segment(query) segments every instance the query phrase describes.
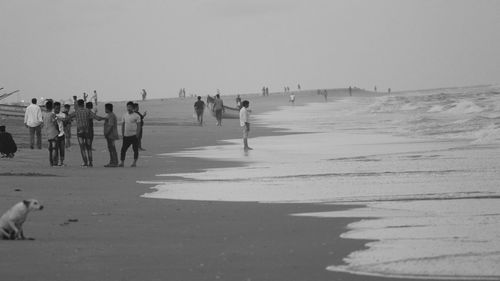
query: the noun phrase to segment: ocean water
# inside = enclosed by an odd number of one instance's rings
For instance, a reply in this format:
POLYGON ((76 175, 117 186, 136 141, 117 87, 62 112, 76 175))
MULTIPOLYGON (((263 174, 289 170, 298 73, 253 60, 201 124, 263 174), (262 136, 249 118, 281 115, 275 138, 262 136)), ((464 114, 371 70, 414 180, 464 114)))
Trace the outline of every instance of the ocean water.
POLYGON ((227 145, 201 147, 167 155, 171 157, 194 157, 238 161, 244 162, 244 167, 212 169, 199 173, 163 174, 153 181, 143 183, 156 185, 143 197, 189 200, 255 201, 265 203, 293 202, 298 203, 339 204, 363 203, 364 207, 345 211, 299 214, 290 214, 295 216, 330 217, 358 217, 360 221, 350 224, 342 237, 346 239, 370 239, 367 249, 354 252, 344 258, 344 264, 330 265, 327 270, 378 276, 451 279, 500 279, 500 161, 500 85, 410 92, 378 97, 348 97, 332 99, 329 103, 312 103, 305 106, 283 106, 276 111, 252 117, 252 122, 295 133, 285 136, 249 138, 250 145, 256 149, 246 153, 242 149, 241 140, 227 140, 227 145))

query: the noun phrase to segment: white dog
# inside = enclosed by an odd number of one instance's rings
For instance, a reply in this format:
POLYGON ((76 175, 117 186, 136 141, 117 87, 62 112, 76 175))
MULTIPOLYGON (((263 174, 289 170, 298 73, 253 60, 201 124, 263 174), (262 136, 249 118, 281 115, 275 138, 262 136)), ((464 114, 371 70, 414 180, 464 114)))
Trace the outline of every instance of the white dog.
POLYGON ((34 199, 24 200, 16 204, 6 212, 0 217, 0 238, 13 240, 20 239, 25 239, 22 226, 26 219, 29 212, 35 210, 42 210, 43 206, 38 201, 34 199))

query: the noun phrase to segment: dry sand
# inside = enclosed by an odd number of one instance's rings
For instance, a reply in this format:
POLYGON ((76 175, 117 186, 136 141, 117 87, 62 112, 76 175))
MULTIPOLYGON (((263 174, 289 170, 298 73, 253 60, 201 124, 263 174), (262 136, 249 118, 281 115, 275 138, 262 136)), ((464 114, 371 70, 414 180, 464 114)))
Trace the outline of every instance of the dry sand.
MULTIPOLYGON (((339 206, 183 201, 146 199, 139 196, 149 191, 148 186, 135 183, 142 180, 154 180, 155 175, 167 172, 184 172, 213 167, 237 165, 234 163, 159 156, 160 153, 172 152, 191 147, 217 144, 219 140, 241 137, 238 120, 224 120, 222 128, 216 127, 214 118, 205 113, 205 127, 196 126, 192 116, 193 99, 167 99, 141 102, 141 111, 148 110, 143 143, 147 151, 141 152, 137 168, 102 168, 109 161, 100 123, 96 125, 94 168, 79 168, 81 160, 77 146, 73 146, 66 156, 68 167, 49 167, 45 140, 43 150, 27 150, 27 132, 20 119, 0 119, 18 142, 20 149, 15 158, 0 160, 0 211, 3 212, 16 202, 28 198, 37 198, 47 207, 41 212, 31 213, 24 227, 26 236, 36 238, 34 241, 0 241, 0 280, 51 280, 327 280, 383 280, 381 279, 325 271, 326 266, 342 263, 342 258, 352 251, 363 247, 364 241, 339 239, 340 235, 351 220, 292 217, 290 213, 315 212, 348 208, 339 206)), ((276 94, 269 97, 242 96, 250 100, 254 115, 288 103, 288 97, 276 94)), ((313 92, 297 95, 296 105, 324 99, 313 92)), ((254 126, 250 136, 278 134, 269 129, 254 126)), ((120 116, 125 106, 121 103, 115 103, 115 112, 120 116)), ((223 97, 227 105, 233 105, 234 97, 223 97)), ((131 150, 125 164, 131 164, 131 150)), ((340 90, 337 95, 346 94, 340 90)))

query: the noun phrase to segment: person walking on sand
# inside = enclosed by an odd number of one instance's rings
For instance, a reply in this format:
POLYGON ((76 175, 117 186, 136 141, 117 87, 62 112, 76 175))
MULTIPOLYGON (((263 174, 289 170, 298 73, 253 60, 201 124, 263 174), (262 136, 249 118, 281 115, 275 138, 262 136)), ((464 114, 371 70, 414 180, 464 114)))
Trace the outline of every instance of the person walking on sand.
POLYGON ((241 98, 239 94, 238 94, 236 98, 236 104, 238 109, 241 109, 241 98))
POLYGON ((107 142, 107 145, 110 156, 110 160, 109 164, 103 166, 106 167, 118 167, 118 157, 115 144, 115 141, 119 139, 118 132, 117 118, 113 111, 113 104, 107 103, 105 106, 105 110, 106 116, 103 118, 105 119, 104 124, 104 136, 107 142))
POLYGON ((41 130, 43 122, 41 108, 37 104, 37 99, 33 98, 30 105, 26 109, 24 118, 24 122, 25 126, 29 129, 30 141, 30 148, 34 150, 35 138, 35 134, 37 141, 37 149, 42 149, 41 130))
POLYGON ((139 156, 139 148, 138 137, 140 134, 141 127, 140 124, 140 117, 134 110, 134 104, 131 100, 127 104, 127 112, 123 116, 121 121, 122 123, 122 131, 123 141, 121 149, 121 154, 119 167, 124 167, 124 163, 127 150, 132 145, 134 156, 133 165, 132 163, 131 167, 135 167, 139 156))
POLYGON ((70 118, 69 119, 70 104, 65 104, 62 112, 65 116, 65 118, 63 122, 64 128, 65 142, 65 146, 66 148, 70 148, 71 146, 71 124, 72 122, 70 118))
POLYGON ((61 112, 61 103, 59 102, 54 102, 54 112, 59 133, 58 134, 56 138, 55 155, 55 164, 59 166, 64 166, 65 152, 65 139, 64 122, 66 118, 65 114, 61 112))
POLYGON ((98 104, 98 96, 96 90, 94 90, 92 99, 93 99, 96 106, 97 108, 98 104))
POLYGON ((224 110, 223 100, 220 98, 220 94, 216 94, 216 97, 214 101, 213 109, 212 109, 215 114, 217 122, 217 126, 222 126, 222 117, 224 110))
MULTIPOLYGON (((90 147, 92 151, 94 151, 93 147, 94 133, 94 125, 93 118, 92 118, 87 122, 89 122, 88 126, 89 130, 88 134, 90 147)), ((96 111, 93 111, 93 103, 89 101, 85 105, 86 109, 91 112, 96 113, 96 111)))
POLYGON ((142 101, 145 101, 147 96, 147 93, 145 89, 142 89, 141 96, 142 94, 142 101))
POLYGON ((84 167, 93 167, 92 147, 90 141, 90 135, 89 120, 94 119, 100 120, 100 117, 95 116, 95 113, 85 108, 85 101, 82 99, 78 99, 80 100, 76 101, 75 111, 69 114, 70 119, 75 119, 77 128, 77 137, 83 162, 81 166, 84 167))
POLYGON ((250 124, 249 120, 250 116, 250 110, 248 109, 249 105, 249 101, 245 99, 242 103, 242 107, 239 114, 240 120, 240 126, 242 127, 243 131, 243 136, 244 150, 246 151, 251 150, 253 149, 248 146, 248 137, 250 129, 250 124))
POLYGON ((291 101, 292 105, 294 105, 295 99, 295 94, 292 92, 290 95, 289 100, 290 103, 291 101))
POLYGON ((134 112, 138 114, 140 117, 140 126, 141 128, 139 136, 138 135, 138 140, 139 150, 143 151, 145 150, 142 146, 143 129, 144 125, 144 120, 147 114, 147 111, 141 114, 139 111, 139 105, 138 103, 134 103, 134 112))
POLYGON ((199 96, 198 95, 197 100, 194 104, 194 109, 197 116, 197 120, 200 126, 204 125, 203 124, 203 116, 205 107, 205 103, 201 100, 201 96, 199 96))
POLYGON ((46 110, 43 114, 43 125, 48 142, 49 160, 50 166, 55 166, 58 164, 57 155, 57 136, 59 133, 56 120, 56 116, 53 110, 53 104, 52 100, 47 100, 45 106, 46 110))
POLYGON ((17 146, 10 133, 6 132, 6 127, 2 125, 1 127, 0 125, 0 150, 1 158, 13 158, 15 154, 17 151, 17 146))

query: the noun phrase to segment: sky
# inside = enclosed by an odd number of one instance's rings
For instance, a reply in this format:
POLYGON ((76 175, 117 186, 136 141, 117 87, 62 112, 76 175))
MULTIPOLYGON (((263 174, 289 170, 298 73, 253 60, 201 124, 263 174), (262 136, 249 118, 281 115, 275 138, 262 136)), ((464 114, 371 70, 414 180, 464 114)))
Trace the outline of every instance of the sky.
POLYGON ((299 82, 303 89, 336 88, 355 86, 372 90, 375 85, 380 90, 404 90, 500 83, 500 1, 490 0, 208 0, 0 0, 0 87, 6 88, 0 93, 20 89, 20 94, 9 99, 29 99, 33 97, 49 97, 58 100, 96 90, 101 100, 117 100, 138 99, 141 89, 147 89, 149 98, 165 98, 177 96, 180 88, 185 88, 187 95, 214 94, 219 88, 222 95, 256 93, 265 85, 271 92, 282 91, 285 85, 294 90, 299 82))

